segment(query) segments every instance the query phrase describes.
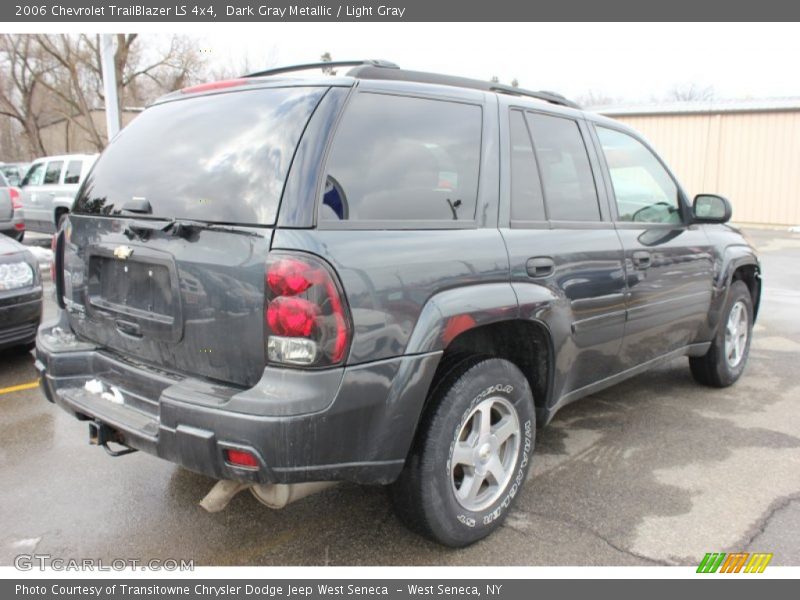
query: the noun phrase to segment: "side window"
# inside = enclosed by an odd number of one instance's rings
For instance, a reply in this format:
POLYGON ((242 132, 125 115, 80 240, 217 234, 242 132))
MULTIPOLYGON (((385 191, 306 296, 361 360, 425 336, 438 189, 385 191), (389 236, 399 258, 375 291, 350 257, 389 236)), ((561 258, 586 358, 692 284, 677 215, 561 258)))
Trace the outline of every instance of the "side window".
POLYGON ((22 186, 33 185, 41 185, 44 172, 44 163, 36 163, 31 166, 27 172, 22 182, 22 186))
POLYGON ((54 161, 48 163, 44 176, 43 184, 55 184, 59 183, 61 171, 63 165, 63 161, 54 161))
POLYGON ((83 162, 80 160, 76 160, 74 161, 70 161, 67 165, 64 177, 64 184, 75 184, 80 182, 80 176, 82 169, 83 162))
POLYGON ((680 223, 681 219, 678 189, 673 179, 649 149, 636 139, 621 132, 597 126, 597 132, 607 163, 615 194, 619 221, 651 223, 680 223))
POLYGON ((319 215, 325 221, 416 220, 450 221, 475 219, 481 143, 482 114, 480 106, 435 100, 360 92, 350 103, 336 134, 327 167, 327 179, 319 215))
POLYGON ((530 126, 537 159, 540 169, 549 219, 568 221, 601 221, 597 192, 587 151, 577 122, 570 119, 536 113, 527 113, 527 119, 530 126))
POLYGON ((511 220, 532 221, 542 221, 546 220, 541 184, 533 148, 527 126, 522 111, 514 110, 510 114, 511 191, 511 220))

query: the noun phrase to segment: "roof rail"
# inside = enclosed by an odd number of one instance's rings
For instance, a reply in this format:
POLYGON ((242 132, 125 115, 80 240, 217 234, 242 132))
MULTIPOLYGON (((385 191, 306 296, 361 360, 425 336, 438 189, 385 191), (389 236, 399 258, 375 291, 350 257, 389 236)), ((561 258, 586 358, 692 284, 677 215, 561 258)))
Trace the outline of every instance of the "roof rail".
POLYGON ((352 61, 328 61, 313 63, 309 63, 283 67, 274 68, 247 74, 243 76, 247 78, 277 75, 284 73, 315 69, 342 67, 355 67, 367 65, 375 68, 386 69, 399 69, 399 66, 389 61, 381 60, 354 60, 352 61))
POLYGON ((542 90, 540 91, 535 91, 503 85, 494 84, 491 90, 500 93, 530 97, 545 101, 551 103, 576 109, 581 109, 580 105, 568 99, 562 95, 554 92, 542 90))
POLYGON ((353 67, 345 75, 361 79, 391 80, 452 86, 533 98, 555 104, 571 108, 580 109, 579 105, 556 93, 547 91, 533 91, 501 84, 462 77, 418 71, 402 70, 397 64, 383 60, 353 60, 351 61, 332 61, 311 63, 275 68, 251 73, 244 76, 248 78, 269 76, 292 72, 314 69, 341 67, 353 67))
POLYGON ((384 69, 371 64, 367 61, 348 71, 345 75, 357 78, 364 79, 394 80, 442 85, 474 89, 485 91, 528 97, 571 108, 580 109, 578 104, 556 93, 547 91, 533 91, 492 82, 483 81, 469 78, 418 71, 413 71, 401 69, 384 69))

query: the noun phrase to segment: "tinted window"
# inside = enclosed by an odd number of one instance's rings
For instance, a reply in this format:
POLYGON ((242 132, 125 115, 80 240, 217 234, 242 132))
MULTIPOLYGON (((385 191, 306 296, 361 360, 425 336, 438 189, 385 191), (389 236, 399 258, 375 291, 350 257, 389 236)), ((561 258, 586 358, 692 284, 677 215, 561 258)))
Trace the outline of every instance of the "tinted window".
POLYGON ((63 161, 54 161, 47 163, 46 170, 44 176, 43 184, 55 184, 59 183, 61 171, 63 165, 63 161))
POLYGON ((102 154, 88 177, 75 206, 75 212, 98 214, 120 214, 126 202, 134 201, 141 206, 143 198, 151 207, 153 216, 182 218, 221 223, 274 224, 284 183, 293 154, 308 118, 324 92, 324 88, 282 88, 224 93, 168 102, 149 108, 124 129, 102 154))
POLYGON ((511 217, 516 220, 539 221, 545 220, 544 203, 540 179, 530 138, 523 114, 519 111, 511 111, 510 116, 511 172, 511 217))
POLYGON ((600 221, 598 197, 587 152, 577 123, 570 119, 540 114, 528 113, 528 121, 530 125, 544 189, 549 218, 553 220, 578 221, 600 221))
POLYGON ((80 159, 75 161, 70 161, 67 166, 64 178, 64 184, 74 184, 79 183, 83 163, 80 159))
POLYGON ((663 166, 647 147, 631 136, 614 130, 598 127, 597 131, 606 160, 613 185, 620 221, 654 223, 681 223, 679 206, 678 187, 663 166))
POLYGON ((363 93, 352 100, 336 134, 328 166, 326 187, 320 216, 327 220, 432 220, 445 221, 474 219, 478 185, 482 114, 479 106, 425 99, 363 93))
POLYGON ((31 166, 25 176, 22 183, 23 186, 30 185, 40 185, 41 183, 44 172, 44 163, 36 163, 31 166))

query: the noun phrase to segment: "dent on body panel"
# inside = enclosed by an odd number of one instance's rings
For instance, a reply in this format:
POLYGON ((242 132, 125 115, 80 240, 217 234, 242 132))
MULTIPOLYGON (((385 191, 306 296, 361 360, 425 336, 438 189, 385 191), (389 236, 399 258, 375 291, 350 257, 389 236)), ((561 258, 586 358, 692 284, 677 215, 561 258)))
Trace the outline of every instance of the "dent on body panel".
POLYGON ((508 269, 505 247, 497 230, 487 229, 453 230, 377 231, 370 230, 277 230, 272 249, 303 250, 317 254, 331 263, 341 280, 353 318, 354 334, 348 362, 355 363, 396 356, 404 353, 424 306, 438 292, 474 284, 507 281, 508 269))

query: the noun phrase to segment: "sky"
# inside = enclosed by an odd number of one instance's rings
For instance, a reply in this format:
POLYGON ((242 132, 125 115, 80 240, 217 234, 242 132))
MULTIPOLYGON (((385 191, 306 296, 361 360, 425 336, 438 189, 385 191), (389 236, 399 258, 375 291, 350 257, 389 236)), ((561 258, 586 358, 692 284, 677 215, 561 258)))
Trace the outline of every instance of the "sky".
MULTIPOLYGON (((317 61, 323 52, 330 52, 334 59, 383 58, 406 68, 488 79, 495 75, 506 84, 516 77, 523 88, 552 90, 577 99, 591 92, 627 103, 662 99, 672 88, 694 84, 701 88, 712 87, 716 98, 800 97, 800 78, 796 64, 800 54, 800 24, 792 23, 432 23, 355 23, 183 23, 179 26, 169 23, 76 24, 71 31, 96 32, 182 33, 193 37, 212 65, 226 66, 235 73, 244 68, 258 70, 272 66, 317 61)), ((35 24, 3 24, 0 28, 10 32, 62 32, 63 23, 35 24)))
POLYGON ((519 23, 511 24, 415 23, 390 24, 360 23, 313 24, 279 23, 228 27, 217 24, 209 30, 193 32, 212 63, 261 69, 269 66, 318 61, 322 52, 329 51, 334 59, 381 58, 395 62, 402 67, 487 79, 495 75, 508 84, 515 77, 523 88, 554 90, 571 98, 590 92, 630 102, 661 98, 676 86, 712 87, 717 98, 776 97, 800 96, 800 76, 795 65, 800 55, 800 24, 633 24, 573 23, 563 24, 519 23))

